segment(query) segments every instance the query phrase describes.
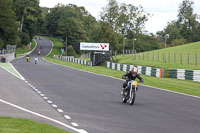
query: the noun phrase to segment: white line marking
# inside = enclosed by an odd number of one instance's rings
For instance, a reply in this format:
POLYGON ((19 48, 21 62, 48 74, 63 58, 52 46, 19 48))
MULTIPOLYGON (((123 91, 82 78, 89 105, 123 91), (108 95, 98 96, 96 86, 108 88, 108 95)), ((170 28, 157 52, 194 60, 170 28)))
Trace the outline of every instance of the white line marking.
MULTIPOLYGON (((54 45, 54 44, 50 39, 49 41, 51 42, 52 46, 50 52, 44 57, 46 57, 52 52, 54 45)), ((48 40, 48 39, 47 38, 47 40, 48 40)))
POLYGON ((25 83, 27 83, 29 82, 25 80, 25 83))
POLYGON ((39 94, 41 94, 41 92, 39 91, 36 92, 39 94))
MULTIPOLYGON (((160 88, 152 87, 151 88, 159 90, 168 92, 177 94, 191 97, 200 99, 200 97, 191 95, 178 92, 176 92, 164 89, 160 88)), ((146 87, 150 87, 151 86, 143 85, 139 84, 142 86, 146 87)))
POLYGON ((28 84, 31 88, 31 84, 29 83, 28 84))
MULTIPOLYGON (((147 87, 154 89, 155 89, 168 92, 181 95, 186 96, 187 96, 200 99, 200 97, 199 96, 195 96, 191 95, 178 92, 172 91, 166 89, 158 88, 146 85, 139 84, 139 85, 147 87)), ((123 79, 119 79, 114 77, 104 75, 95 73, 82 70, 78 69, 63 65, 58 64, 48 61, 47 60, 43 58, 43 60, 44 60, 50 63, 61 66, 69 68, 80 71, 93 74, 96 75, 102 76, 110 78, 119 80, 124 81, 123 79)))
POLYGON ((76 127, 80 126, 76 123, 72 122, 71 122, 72 125, 76 127))
POLYGON ((51 105, 55 108, 57 108, 57 105, 53 104, 51 105))
POLYGON ((71 129, 79 133, 89 133, 87 131, 80 129, 75 128, 68 125, 64 123, 54 119, 40 114, 29 110, 21 107, 8 102, 1 99, 0 98, 0 102, 4 103, 13 107, 17 108, 21 110, 29 113, 40 117, 51 121, 66 127, 71 129))
POLYGON ((43 99, 47 100, 48 98, 47 97, 43 97, 43 99))
POLYGON ((40 94, 42 97, 46 95, 43 94, 40 94))
POLYGON ((58 112, 62 113, 64 111, 62 109, 58 109, 57 108, 58 112))
POLYGON ((9 63, 11 66, 16 72, 20 77, 22 80, 26 80, 25 79, 15 68, 11 63, 9 63))
POLYGON ((38 89, 33 89, 36 91, 38 91, 38 89))
POLYGON ((69 120, 71 119, 71 117, 67 115, 64 115, 65 118, 69 120))
POLYGON ((46 101, 49 103, 54 103, 52 101, 48 100, 46 101))
POLYGON ((20 77, 19 77, 13 73, 9 71, 6 67, 0 66, 1 67, 9 73, 18 78, 18 79, 25 80, 17 71, 16 69, 14 69, 14 68, 11 63, 8 63, 12 66, 10 67, 13 67, 13 69, 18 73, 20 77))

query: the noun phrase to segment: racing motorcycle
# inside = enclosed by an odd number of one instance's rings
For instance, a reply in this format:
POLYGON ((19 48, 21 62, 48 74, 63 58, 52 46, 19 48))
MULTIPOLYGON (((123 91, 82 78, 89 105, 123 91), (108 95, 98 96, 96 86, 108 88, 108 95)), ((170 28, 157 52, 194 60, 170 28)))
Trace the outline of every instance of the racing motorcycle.
POLYGON ((130 105, 133 105, 135 101, 136 96, 137 86, 138 85, 137 81, 131 80, 130 82, 129 80, 127 87, 125 89, 123 94, 122 95, 122 102, 125 103, 129 102, 130 105))

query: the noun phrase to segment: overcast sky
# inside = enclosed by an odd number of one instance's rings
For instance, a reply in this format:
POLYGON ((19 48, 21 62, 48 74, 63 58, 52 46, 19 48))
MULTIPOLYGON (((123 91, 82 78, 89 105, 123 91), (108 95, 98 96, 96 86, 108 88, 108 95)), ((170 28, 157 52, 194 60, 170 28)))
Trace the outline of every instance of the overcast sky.
MULTIPOLYGON (((155 33, 158 31, 163 30, 164 27, 166 27, 168 21, 169 22, 177 19, 177 17, 179 6, 182 1, 183 0, 117 0, 118 3, 121 3, 132 4, 136 6, 141 5, 147 13, 153 14, 154 15, 148 18, 150 19, 146 22, 145 26, 147 31, 150 32, 155 33)), ((98 19, 100 18, 99 15, 100 13, 98 12, 102 11, 102 8, 106 6, 108 4, 108 0, 40 0, 40 6, 52 8, 53 7, 59 3, 65 4, 65 5, 70 3, 74 4, 78 6, 84 6, 92 15, 98 19)), ((200 15, 200 0, 193 0, 195 4, 194 5, 194 13, 196 13, 200 15)))

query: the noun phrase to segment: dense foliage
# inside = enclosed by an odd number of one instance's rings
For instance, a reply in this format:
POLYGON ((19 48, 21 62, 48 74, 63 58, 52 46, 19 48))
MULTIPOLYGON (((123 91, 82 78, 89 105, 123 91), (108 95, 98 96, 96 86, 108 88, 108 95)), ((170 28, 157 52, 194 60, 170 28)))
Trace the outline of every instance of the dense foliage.
POLYGON ((179 7, 177 18, 177 20, 173 20, 172 22, 169 22, 165 29, 162 31, 157 32, 158 37, 161 38, 165 38, 163 37, 167 34, 169 34, 169 38, 167 42, 171 46, 181 45, 185 43, 200 41, 200 26, 199 19, 198 15, 194 13, 193 9, 194 3, 192 0, 183 0, 179 7))
POLYGON ((19 47, 29 44, 29 43, 33 37, 39 30, 40 24, 42 24, 41 10, 40 9, 39 4, 39 0, 0 0, 0 46, 1 48, 5 48, 7 44, 16 45, 19 47))
MULTIPOLYGON (((197 14, 193 13, 193 6, 194 2, 190 0, 183 0, 179 7, 178 14, 178 19, 168 23, 166 27, 155 35, 145 31, 145 22, 147 22, 150 14, 146 13, 142 7, 123 3, 119 4, 116 0, 108 0, 108 4, 104 7, 100 13, 100 20, 96 20, 84 7, 79 7, 72 4, 65 5, 59 4, 53 8, 39 7, 39 0, 0 0, 0 48, 4 47, 8 44, 16 45, 19 47, 29 44, 34 35, 37 33, 60 38, 70 48, 67 50, 73 50, 72 45, 78 42, 103 42, 110 43, 110 50, 118 50, 122 51, 123 48, 131 50, 133 49, 133 39, 136 52, 147 51, 157 49, 164 47, 165 34, 169 34, 169 38, 167 40, 168 46, 172 46, 181 45, 189 42, 200 41, 200 25, 197 14)), ((67 52, 71 54, 75 52, 67 52)))

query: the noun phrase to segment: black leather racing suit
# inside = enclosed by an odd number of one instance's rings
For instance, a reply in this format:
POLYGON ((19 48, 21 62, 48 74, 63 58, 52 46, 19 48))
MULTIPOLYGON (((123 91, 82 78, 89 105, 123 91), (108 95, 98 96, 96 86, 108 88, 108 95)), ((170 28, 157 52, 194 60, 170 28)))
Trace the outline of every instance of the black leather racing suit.
POLYGON ((143 78, 139 75, 141 74, 136 74, 134 77, 131 72, 132 71, 130 71, 121 77, 123 78, 124 80, 127 76, 128 78, 124 84, 123 82, 123 88, 125 88, 130 80, 135 80, 137 78, 141 81, 139 82, 144 82, 143 78))

